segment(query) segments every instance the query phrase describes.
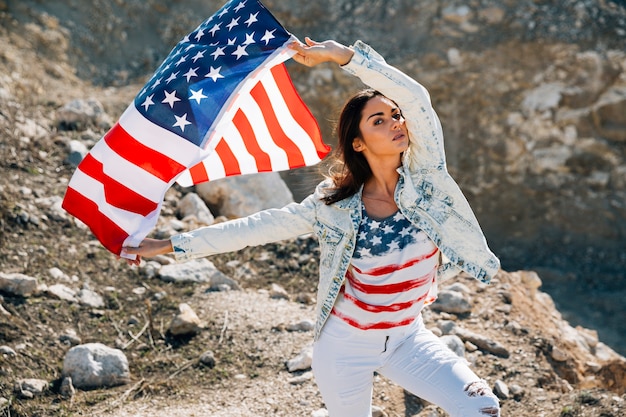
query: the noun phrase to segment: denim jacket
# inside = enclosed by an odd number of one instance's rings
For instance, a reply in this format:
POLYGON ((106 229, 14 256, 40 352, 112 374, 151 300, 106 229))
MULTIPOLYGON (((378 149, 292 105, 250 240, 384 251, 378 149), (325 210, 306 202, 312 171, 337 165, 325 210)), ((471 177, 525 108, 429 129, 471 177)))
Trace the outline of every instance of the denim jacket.
MULTIPOLYGON (((409 147, 404 155, 394 199, 401 213, 430 237, 440 250, 443 258, 438 270, 438 281, 445 280, 463 271, 484 282, 489 282, 499 269, 499 260, 489 249, 478 222, 460 189, 446 170, 442 128, 425 88, 402 72, 386 63, 382 57, 366 44, 358 40, 353 47, 355 52, 350 62, 341 68, 358 77, 366 84, 392 99, 398 104, 406 120, 410 141, 409 147)), ((177 260, 183 260, 238 250, 248 246, 260 245, 314 232, 320 243, 320 277, 317 296, 315 338, 317 339, 340 291, 355 248, 356 236, 361 220, 361 201, 362 187, 355 195, 327 206, 321 199, 332 184, 327 180, 319 184, 314 193, 299 203, 292 203, 280 209, 265 210, 244 218, 237 219, 171 237, 177 260)))

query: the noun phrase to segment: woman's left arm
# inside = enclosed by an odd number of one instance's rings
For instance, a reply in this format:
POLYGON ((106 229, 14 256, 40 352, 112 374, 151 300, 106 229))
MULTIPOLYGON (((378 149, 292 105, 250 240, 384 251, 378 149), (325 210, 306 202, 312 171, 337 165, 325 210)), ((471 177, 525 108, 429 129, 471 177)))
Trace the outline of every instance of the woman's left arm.
POLYGON ((315 42, 306 37, 306 45, 296 43, 291 46, 297 53, 293 59, 307 66, 313 66, 323 62, 334 62, 340 65, 347 72, 358 77, 367 85, 379 91, 396 102, 402 111, 407 121, 412 146, 410 158, 415 163, 419 162, 420 167, 426 167, 438 169, 445 169, 445 154, 443 142, 443 133, 440 121, 431 103, 429 94, 425 87, 398 69, 386 63, 383 57, 363 42, 358 41, 351 47, 344 46, 334 41, 315 42))
POLYGON ((445 157, 443 133, 440 121, 431 103, 430 95, 425 87, 398 69, 388 64, 382 56, 365 43, 358 41, 353 45, 354 55, 350 62, 342 67, 347 72, 358 77, 367 85, 379 91, 396 102, 402 110, 410 133, 411 147, 411 168, 416 168, 418 163, 420 167, 445 169, 445 157))

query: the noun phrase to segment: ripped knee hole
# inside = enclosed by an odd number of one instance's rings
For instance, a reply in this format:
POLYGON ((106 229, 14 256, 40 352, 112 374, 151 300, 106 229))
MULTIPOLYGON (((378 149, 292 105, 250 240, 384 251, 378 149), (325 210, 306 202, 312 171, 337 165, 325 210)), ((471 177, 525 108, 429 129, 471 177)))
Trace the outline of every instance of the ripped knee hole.
MULTIPOLYGON (((490 396, 494 395, 492 391, 484 379, 467 384, 464 389, 469 397, 490 396)), ((480 412, 485 415, 493 417, 500 417, 500 412, 499 407, 486 407, 480 409, 480 412)))

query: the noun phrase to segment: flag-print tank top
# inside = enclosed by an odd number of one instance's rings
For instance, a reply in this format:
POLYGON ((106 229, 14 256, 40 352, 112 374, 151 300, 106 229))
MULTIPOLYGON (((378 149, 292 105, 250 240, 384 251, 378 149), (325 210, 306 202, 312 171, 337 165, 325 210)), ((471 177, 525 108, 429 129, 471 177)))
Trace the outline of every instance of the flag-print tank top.
POLYGON ((432 303, 436 298, 436 274, 440 251, 425 233, 411 224, 400 212, 381 220, 371 219, 363 208, 363 215, 351 264, 346 274, 346 279, 331 314, 336 316, 354 327, 365 330, 383 330, 411 324, 419 314, 424 305, 432 303))

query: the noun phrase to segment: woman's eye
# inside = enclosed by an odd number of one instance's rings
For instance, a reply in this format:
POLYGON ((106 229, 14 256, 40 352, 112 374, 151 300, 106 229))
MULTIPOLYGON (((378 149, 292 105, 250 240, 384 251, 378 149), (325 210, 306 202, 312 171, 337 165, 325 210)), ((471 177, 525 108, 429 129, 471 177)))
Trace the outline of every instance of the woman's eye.
POLYGON ((379 125, 383 122, 382 119, 377 119, 374 121, 374 125, 379 125))
POLYGON ((402 119, 402 115, 401 113, 397 113, 392 116, 393 119, 398 120, 402 119))

